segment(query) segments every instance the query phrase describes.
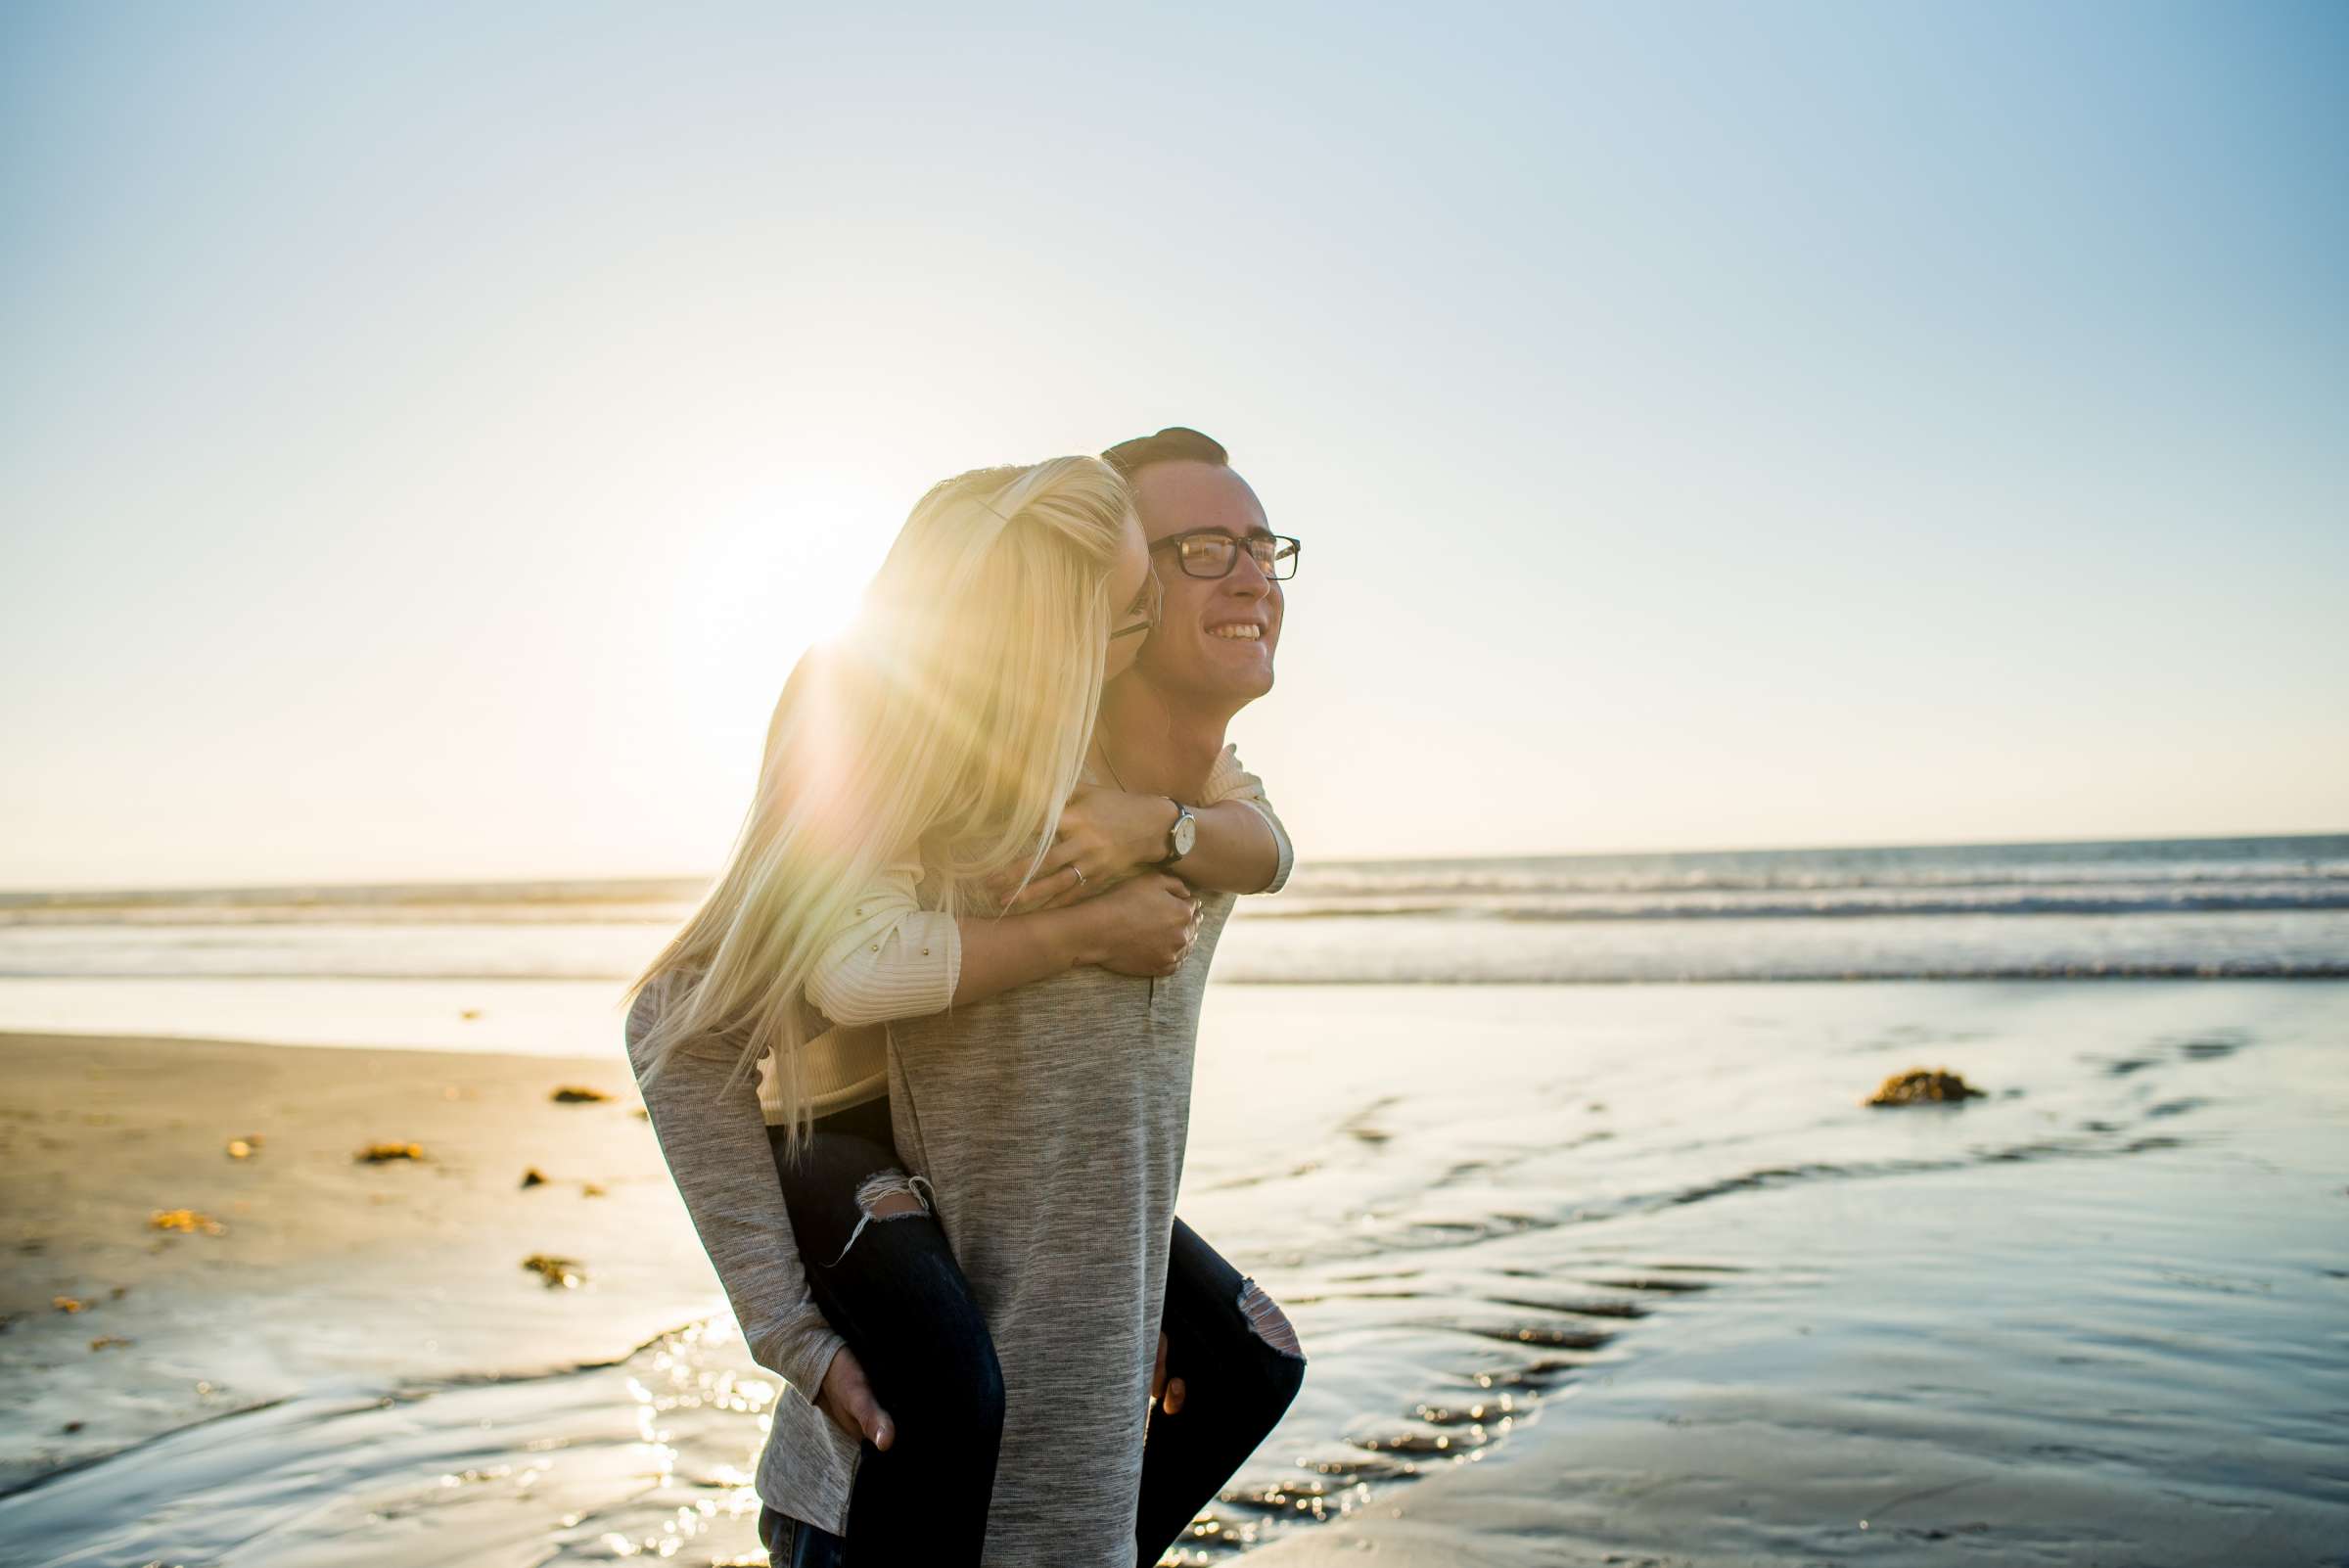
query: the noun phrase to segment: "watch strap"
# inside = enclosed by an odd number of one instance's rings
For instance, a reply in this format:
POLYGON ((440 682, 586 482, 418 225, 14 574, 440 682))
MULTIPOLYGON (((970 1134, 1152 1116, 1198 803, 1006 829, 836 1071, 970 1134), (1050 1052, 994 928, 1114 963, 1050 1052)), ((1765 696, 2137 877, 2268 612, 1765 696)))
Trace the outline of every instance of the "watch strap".
POLYGON ((1196 815, 1186 804, 1169 797, 1170 801, 1177 807, 1177 815, 1168 831, 1167 853, 1156 864, 1160 866, 1170 866, 1183 857, 1188 852, 1188 848, 1178 846, 1177 841, 1183 824, 1187 819, 1193 826, 1193 847, 1195 847, 1196 815))

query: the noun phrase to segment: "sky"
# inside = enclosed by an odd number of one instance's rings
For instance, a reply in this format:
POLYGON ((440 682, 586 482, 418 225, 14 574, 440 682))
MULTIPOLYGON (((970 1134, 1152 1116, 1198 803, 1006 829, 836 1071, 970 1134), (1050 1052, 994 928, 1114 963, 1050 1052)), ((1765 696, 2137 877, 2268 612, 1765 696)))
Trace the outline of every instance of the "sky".
POLYGON ((797 652, 840 622, 919 492, 962 468, 1090 450, 1175 422, 1215 434, 1302 553, 1272 693, 1232 725, 1306 858, 2341 831, 2349 805, 2349 11, 2327 4, 2114 4, 959 7, 5 5, 0 21, 0 888, 699 874, 720 864, 747 802, 770 707, 797 652))

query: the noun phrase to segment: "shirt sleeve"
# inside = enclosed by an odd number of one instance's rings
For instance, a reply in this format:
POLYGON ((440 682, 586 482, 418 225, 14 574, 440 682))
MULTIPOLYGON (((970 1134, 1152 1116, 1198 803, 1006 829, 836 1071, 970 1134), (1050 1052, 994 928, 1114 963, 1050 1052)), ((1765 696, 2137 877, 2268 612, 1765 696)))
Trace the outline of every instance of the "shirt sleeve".
POLYGON ((844 1343, 812 1299, 776 1171, 755 1076, 746 1076, 730 1089, 722 1088, 739 1048, 717 1038, 682 1041, 661 1073, 645 1082, 647 1059, 638 1048, 667 992, 662 980, 641 992, 625 1023, 626 1047, 660 1150, 757 1363, 781 1375, 811 1403, 836 1353, 844 1343))
POLYGON ((806 988, 809 1002, 837 1025, 855 1027, 946 1011, 958 982, 961 957, 959 927, 951 914, 919 908, 915 893, 923 869, 917 859, 892 863, 852 905, 850 914, 827 942, 806 988))
POLYGON ((1272 879, 1257 892, 1265 894, 1279 892, 1289 878, 1294 862, 1294 851, 1284 826, 1267 799, 1261 779, 1241 766, 1234 745, 1226 745, 1210 773, 1201 805, 1214 806, 1227 800, 1242 800, 1258 811, 1267 821, 1276 842, 1277 863, 1272 879))

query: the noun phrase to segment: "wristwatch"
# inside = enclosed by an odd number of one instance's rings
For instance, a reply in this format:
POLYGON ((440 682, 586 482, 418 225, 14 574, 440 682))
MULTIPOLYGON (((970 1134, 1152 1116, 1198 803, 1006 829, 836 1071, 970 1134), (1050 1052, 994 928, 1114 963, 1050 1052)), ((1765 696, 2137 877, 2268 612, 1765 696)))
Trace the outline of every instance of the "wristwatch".
POLYGON ((1195 844, 1197 824, 1195 816, 1187 806, 1170 797, 1171 803, 1176 805, 1178 813, 1168 834, 1169 853, 1157 864, 1161 866, 1171 866, 1191 852, 1195 844))

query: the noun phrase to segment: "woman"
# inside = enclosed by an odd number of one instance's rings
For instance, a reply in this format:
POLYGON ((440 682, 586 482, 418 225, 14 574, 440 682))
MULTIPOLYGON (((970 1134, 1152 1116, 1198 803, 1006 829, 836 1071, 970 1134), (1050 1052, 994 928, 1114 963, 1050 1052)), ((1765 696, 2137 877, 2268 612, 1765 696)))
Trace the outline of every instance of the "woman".
MULTIPOLYGON (((1086 963, 1143 976, 1171 973, 1190 945, 1198 908, 1178 882, 1137 870, 1132 823, 1156 804, 1089 795, 1056 851, 1053 828, 1082 761, 1101 683, 1128 662, 1155 596, 1139 530, 1116 474, 1089 457, 961 476, 924 497, 876 579, 857 625, 821 664, 803 664, 777 709, 756 804, 730 866, 704 906, 641 980, 629 1046, 665 1152, 759 1360, 816 1397, 832 1423, 794 1392, 777 1408, 759 1475, 770 1545, 785 1513, 810 1523, 778 1556, 807 1562, 842 1525, 862 1562, 976 1562, 988 1513, 1003 1394, 986 1325, 939 1227, 894 1168, 881 1030, 852 1026, 969 1004, 1086 963), (988 873, 1033 876, 1049 853, 1057 877, 1039 892, 1120 883, 1092 900, 992 918, 988 873), (774 1141, 762 1194, 743 1156, 752 1132, 774 1141), (789 1220, 775 1213, 775 1172, 782 1171, 789 1220), (764 1057, 757 1093, 745 1070, 764 1057)), ((1268 1429, 1295 1390, 1293 1380, 1253 1402, 1224 1398, 1215 1427, 1161 1444, 1152 1530, 1180 1506, 1176 1529, 1268 1429)), ((1186 1325, 1187 1365, 1221 1366, 1220 1334, 1248 1327, 1230 1305, 1242 1280, 1184 1231, 1168 1273, 1167 1320, 1186 1325)), ((1236 800, 1198 812, 1202 833, 1278 831, 1276 820, 1236 800)), ((1232 761, 1218 772, 1235 797, 1253 783, 1232 761)))

